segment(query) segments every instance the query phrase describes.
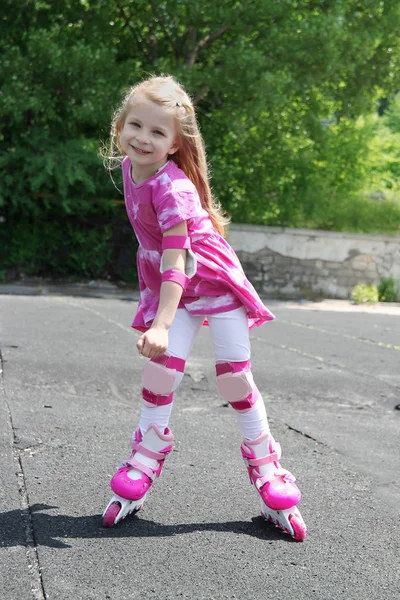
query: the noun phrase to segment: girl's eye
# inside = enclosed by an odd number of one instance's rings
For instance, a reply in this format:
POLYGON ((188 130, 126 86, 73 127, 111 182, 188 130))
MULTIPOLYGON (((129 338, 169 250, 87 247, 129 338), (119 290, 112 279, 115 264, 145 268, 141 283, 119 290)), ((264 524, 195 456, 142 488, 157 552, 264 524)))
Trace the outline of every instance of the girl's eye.
POLYGON ((160 130, 155 130, 154 133, 158 135, 164 136, 163 132, 159 131, 160 130))
POLYGON ((136 122, 131 122, 130 125, 132 125, 136 127, 140 127, 140 125, 136 122))

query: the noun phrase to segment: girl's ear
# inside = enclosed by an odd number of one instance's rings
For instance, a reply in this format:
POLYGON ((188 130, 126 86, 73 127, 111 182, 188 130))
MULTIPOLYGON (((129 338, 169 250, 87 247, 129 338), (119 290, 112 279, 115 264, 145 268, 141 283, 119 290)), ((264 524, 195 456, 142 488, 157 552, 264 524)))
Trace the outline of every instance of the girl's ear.
POLYGON ((169 155, 173 155, 174 154, 179 150, 179 146, 178 141, 175 141, 173 145, 171 147, 168 153, 169 155))

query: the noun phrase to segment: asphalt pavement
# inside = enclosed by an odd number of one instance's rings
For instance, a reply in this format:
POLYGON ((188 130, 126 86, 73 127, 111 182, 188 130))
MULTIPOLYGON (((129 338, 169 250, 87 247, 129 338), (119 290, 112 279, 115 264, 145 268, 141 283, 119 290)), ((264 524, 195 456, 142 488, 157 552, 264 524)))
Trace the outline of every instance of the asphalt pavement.
POLYGON ((135 298, 126 293, 81 294, 71 291, 37 290, 37 294, 3 288, 0 292, 0 532, 0 600, 181 600, 311 600, 382 600, 399 598, 400 402, 400 306, 353 307, 348 302, 295 303, 266 301, 278 319, 251 332, 253 374, 265 400, 273 434, 283 447, 282 465, 296 475, 303 497, 299 507, 308 527, 307 540, 298 543, 260 518, 257 494, 250 485, 239 449, 241 441, 234 412, 216 394, 212 348, 206 326, 200 333, 175 400, 171 426, 177 442, 142 511, 110 530, 101 527, 101 514, 112 494, 108 483, 118 463, 129 454, 129 438, 139 419, 142 359, 134 348, 138 334, 129 327, 135 311, 135 298))

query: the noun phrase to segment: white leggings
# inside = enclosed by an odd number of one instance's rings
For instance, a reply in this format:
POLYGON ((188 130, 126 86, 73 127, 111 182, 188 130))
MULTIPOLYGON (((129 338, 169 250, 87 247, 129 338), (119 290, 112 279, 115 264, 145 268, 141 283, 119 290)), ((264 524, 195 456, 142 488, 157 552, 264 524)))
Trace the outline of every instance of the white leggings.
MULTIPOLYGON (((244 306, 234 310, 207 316, 214 349, 215 362, 240 362, 249 360, 251 356, 247 315, 244 306)), ((204 320, 204 316, 193 316, 185 309, 178 309, 169 332, 169 344, 166 354, 182 359, 186 361, 190 354, 194 342, 204 320)), ((257 438, 262 432, 269 431, 268 422, 264 403, 261 394, 248 412, 236 412, 241 433, 243 437, 252 440, 257 438)), ((167 428, 173 403, 155 407, 146 405, 143 401, 139 426, 143 433, 147 430, 151 423, 155 423, 161 428, 167 428)), ((183 378, 183 373, 177 372, 173 392, 177 389, 183 378)))

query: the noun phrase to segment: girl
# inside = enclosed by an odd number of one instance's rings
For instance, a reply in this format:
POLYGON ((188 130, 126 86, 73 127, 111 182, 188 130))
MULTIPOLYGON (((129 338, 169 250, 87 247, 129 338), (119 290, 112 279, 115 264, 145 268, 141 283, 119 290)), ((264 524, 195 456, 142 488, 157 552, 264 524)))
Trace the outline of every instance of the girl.
POLYGON ((126 211, 139 242, 137 262, 140 291, 140 299, 132 327, 143 332, 137 343, 139 353, 150 359, 144 368, 141 414, 137 431, 132 436, 132 452, 110 481, 114 495, 103 515, 103 526, 111 527, 127 515, 140 509, 151 486, 160 474, 167 454, 172 450, 174 437, 168 427, 174 393, 182 380, 185 364, 198 331, 202 325, 209 325, 215 352, 217 387, 220 394, 235 410, 243 440, 241 451, 252 483, 260 495, 262 514, 296 539, 304 540, 306 527, 296 506, 301 496, 293 476, 279 465, 280 447, 270 434, 264 402, 253 380, 250 362, 249 329, 275 318, 265 306, 244 274, 237 256, 223 237, 224 220, 210 190, 204 146, 198 127, 192 102, 185 91, 172 76, 149 78, 131 89, 116 112, 112 122, 109 158, 122 164, 126 211))

